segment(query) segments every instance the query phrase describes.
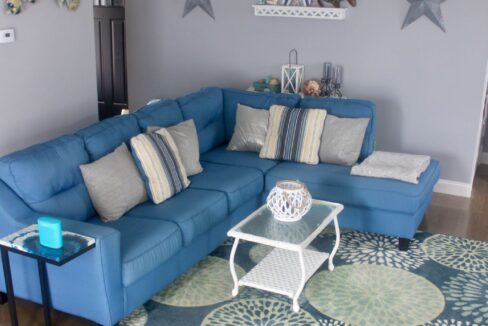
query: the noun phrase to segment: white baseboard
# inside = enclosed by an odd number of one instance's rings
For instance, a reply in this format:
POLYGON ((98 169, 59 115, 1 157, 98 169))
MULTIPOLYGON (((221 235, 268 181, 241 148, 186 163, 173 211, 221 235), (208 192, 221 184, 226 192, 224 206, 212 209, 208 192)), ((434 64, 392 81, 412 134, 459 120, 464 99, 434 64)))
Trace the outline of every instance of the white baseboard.
POLYGON ((472 185, 467 183, 463 183, 455 181, 440 179, 434 189, 434 192, 469 198, 471 198, 472 190, 472 185))
POLYGON ((488 164, 488 152, 483 152, 482 154, 481 152, 480 158, 479 160, 481 164, 488 164))

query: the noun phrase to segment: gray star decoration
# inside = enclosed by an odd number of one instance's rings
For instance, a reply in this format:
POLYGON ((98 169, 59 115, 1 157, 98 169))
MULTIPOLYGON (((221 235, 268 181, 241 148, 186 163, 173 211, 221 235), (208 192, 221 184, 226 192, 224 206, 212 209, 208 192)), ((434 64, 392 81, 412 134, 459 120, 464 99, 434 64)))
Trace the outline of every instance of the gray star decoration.
POLYGON ((215 18, 212 5, 210 1, 211 0, 186 0, 183 16, 184 17, 194 9, 197 7, 199 7, 203 10, 210 16, 214 19, 216 19, 215 18))
POLYGON ((431 20, 431 21, 445 32, 446 32, 444 21, 442 14, 441 8, 441 4, 447 0, 408 0, 411 4, 408 12, 402 27, 402 29, 406 27, 421 17, 425 16, 431 20))

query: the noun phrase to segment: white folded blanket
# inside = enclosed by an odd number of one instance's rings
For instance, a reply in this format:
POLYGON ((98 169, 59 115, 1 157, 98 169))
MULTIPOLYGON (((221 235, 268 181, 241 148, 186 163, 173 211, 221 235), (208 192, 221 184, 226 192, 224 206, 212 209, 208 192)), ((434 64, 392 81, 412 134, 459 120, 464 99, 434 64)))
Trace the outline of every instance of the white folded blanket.
POLYGON ((376 151, 360 164, 353 167, 351 171, 351 175, 385 178, 394 179, 416 184, 418 184, 420 175, 427 169, 430 164, 431 158, 428 156, 396 153, 376 151))

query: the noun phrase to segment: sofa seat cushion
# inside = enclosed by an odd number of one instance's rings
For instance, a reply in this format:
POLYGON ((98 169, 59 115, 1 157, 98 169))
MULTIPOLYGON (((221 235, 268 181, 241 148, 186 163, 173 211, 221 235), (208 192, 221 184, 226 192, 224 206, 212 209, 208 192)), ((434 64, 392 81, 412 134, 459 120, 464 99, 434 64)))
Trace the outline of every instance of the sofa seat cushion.
POLYGON ((191 182, 190 188, 195 189, 213 190, 221 192, 226 195, 228 203, 228 211, 231 212, 252 198, 263 192, 264 186, 264 180, 263 173, 257 169, 219 164, 203 162, 204 171, 200 174, 189 178, 191 182))
POLYGON ((206 153, 201 156, 201 161, 220 164, 244 167, 253 168, 257 169, 264 173, 265 173, 278 164, 278 161, 259 158, 259 154, 250 152, 237 152, 226 150, 226 145, 215 149, 206 153))
POLYGON ((408 183, 395 180, 355 176, 350 175, 351 167, 328 164, 321 164, 314 166, 296 163, 282 163, 270 170, 266 176, 266 192, 270 191, 278 181, 285 179, 298 180, 304 182, 315 199, 326 200, 354 206, 372 209, 380 209, 411 214, 417 211, 431 192, 439 177, 439 162, 433 160, 428 169, 422 174, 418 185, 408 183))
POLYGON ((140 205, 136 207, 127 213, 128 216, 135 217, 173 222, 178 225, 181 230, 185 247, 192 243, 193 239, 203 234, 226 218, 228 212, 226 196, 222 192, 191 189, 187 189, 161 204, 157 205, 150 202, 140 205))
POLYGON ((125 216, 120 219, 112 222, 104 223, 98 217, 90 220, 90 223, 101 225, 118 230, 121 234, 121 248, 122 270, 123 285, 126 287, 133 283, 169 259, 179 251, 182 247, 183 240, 179 227, 174 223, 166 221, 125 216))

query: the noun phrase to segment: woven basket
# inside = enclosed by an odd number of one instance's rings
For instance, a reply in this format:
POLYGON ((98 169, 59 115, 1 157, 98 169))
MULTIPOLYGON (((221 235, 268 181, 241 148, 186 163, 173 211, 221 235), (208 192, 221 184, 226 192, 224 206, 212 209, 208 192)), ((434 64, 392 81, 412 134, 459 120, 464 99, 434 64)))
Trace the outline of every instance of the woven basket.
POLYGON ((274 218, 283 222, 295 222, 300 220, 310 209, 312 205, 312 198, 306 186, 302 182, 286 180, 278 182, 274 188, 271 191, 267 198, 267 206, 273 214, 274 218))

